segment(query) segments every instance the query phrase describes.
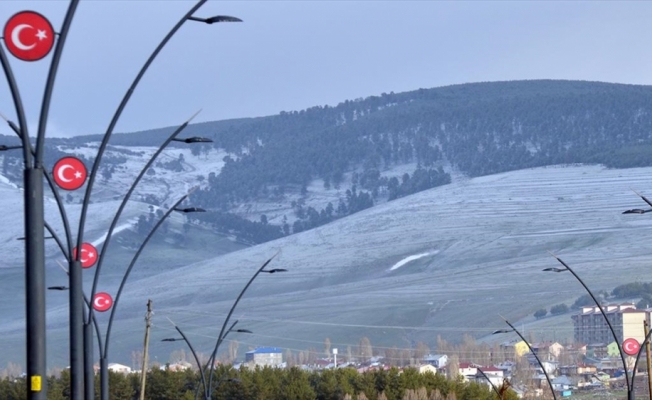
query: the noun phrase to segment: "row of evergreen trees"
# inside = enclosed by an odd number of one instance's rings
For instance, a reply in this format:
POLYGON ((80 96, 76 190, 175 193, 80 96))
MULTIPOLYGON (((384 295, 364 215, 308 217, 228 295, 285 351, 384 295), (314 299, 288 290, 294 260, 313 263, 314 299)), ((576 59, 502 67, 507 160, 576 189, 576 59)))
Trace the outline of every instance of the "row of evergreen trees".
MULTIPOLYGON (((460 380, 448 380, 442 375, 429 373, 421 374, 415 369, 398 370, 397 368, 361 373, 351 368, 310 372, 295 368, 286 369, 266 368, 233 370, 228 367, 221 367, 216 370, 213 382, 220 382, 211 399, 228 400, 340 400, 345 399, 372 400, 493 400, 498 397, 487 386, 474 383, 465 383, 460 380)), ((147 374, 145 399, 193 400, 200 381, 199 373, 193 370, 175 371, 154 368, 147 374)), ((132 400, 138 398, 140 389, 140 374, 126 375, 110 372, 110 399, 115 400, 132 400)), ((25 378, 12 379, 6 378, 0 381, 0 400, 21 400, 27 398, 25 378)), ((64 400, 70 398, 69 389, 70 376, 68 371, 63 371, 58 378, 48 377, 48 400, 64 400)), ((507 391, 503 400, 512 400, 517 398, 514 392, 507 391)), ((96 375, 96 394, 99 389, 99 379, 96 375)))

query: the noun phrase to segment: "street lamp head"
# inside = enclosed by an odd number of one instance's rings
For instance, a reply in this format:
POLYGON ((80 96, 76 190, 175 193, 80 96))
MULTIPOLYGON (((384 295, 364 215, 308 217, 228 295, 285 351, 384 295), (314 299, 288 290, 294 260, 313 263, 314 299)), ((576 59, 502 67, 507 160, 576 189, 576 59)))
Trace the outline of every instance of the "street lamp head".
POLYGON ((203 137, 190 137, 188 138, 177 138, 171 139, 174 141, 186 143, 212 143, 213 141, 212 139, 203 137))
POLYGON ((9 150, 22 148, 22 146, 18 145, 14 146, 0 145, 0 151, 5 151, 9 150))
POLYGON ((276 269, 266 270, 261 270, 261 272, 264 272, 272 274, 278 272, 286 272, 289 270, 280 268, 274 268, 276 269))
POLYGON ((186 208, 174 208, 174 212, 175 211, 186 213, 201 212, 206 212, 206 210, 198 207, 188 207, 186 208))
POLYGON ((48 290, 52 290, 63 291, 68 290, 68 287, 66 286, 52 286, 47 288, 48 290))
POLYGON ((640 209, 630 209, 623 212, 621 213, 624 214, 643 214, 652 211, 652 209, 646 209, 648 210, 640 209))
POLYGON ((506 329, 500 329, 502 330, 497 330, 491 333, 493 334, 508 333, 513 332, 513 330, 509 329, 510 330, 506 329))
POLYGON ((549 267, 551 268, 546 268, 541 271, 550 272, 560 272, 569 271, 567 270, 569 269, 565 268, 549 267))
POLYGON ((235 331, 235 332, 240 333, 251 333, 249 334, 254 333, 250 330, 246 329, 238 329, 236 330, 235 331))
MULTIPOLYGON (((50 236, 45 236, 44 239, 54 239, 54 237, 50 236)), ((24 240, 27 238, 23 237, 20 237, 15 240, 24 240)))
POLYGON ((203 18, 193 17, 195 16, 188 17, 189 20, 206 23, 206 24, 210 24, 222 22, 242 22, 242 20, 236 17, 219 15, 207 18, 203 18))
POLYGON ((165 342, 172 342, 176 341, 183 340, 182 338, 165 338, 160 341, 165 342))

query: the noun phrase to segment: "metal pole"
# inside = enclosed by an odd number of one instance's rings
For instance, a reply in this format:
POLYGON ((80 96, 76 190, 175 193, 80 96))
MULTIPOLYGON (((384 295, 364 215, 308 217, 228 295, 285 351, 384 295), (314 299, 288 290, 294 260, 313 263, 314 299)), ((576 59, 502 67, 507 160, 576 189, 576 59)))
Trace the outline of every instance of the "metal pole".
MULTIPOLYGON (((191 117, 177 128, 159 147, 150 158, 133 182, 123 198, 112 220, 108 230, 96 265, 95 270, 91 293, 94 294, 98 286, 100 272, 112 238, 114 230, 121 215, 135 188, 157 158, 158 156, 177 135, 182 132, 199 112, 199 111, 191 117)), ((89 311, 89 315, 93 315, 93 310, 92 307, 89 311)))
POLYGON ((94 384, 95 374, 93 362, 93 327, 91 322, 85 323, 83 328, 84 334, 84 381, 85 399, 94 399, 95 395, 94 384))
MULTIPOLYGON (((640 358, 641 355, 643 351, 649 344, 650 335, 652 331, 648 330, 645 337, 643 342, 640 347, 635 360, 631 379, 631 386, 634 387, 635 379, 637 368, 640 358)), ((650 362, 649 358, 649 354, 648 357, 648 363, 650 362)), ((650 394, 651 398, 652 396, 652 391, 650 394)), ((648 375, 650 373, 648 368, 648 375)))
POLYGON ((70 361, 71 397, 75 400, 84 398, 84 328, 83 294, 82 285, 82 270, 81 261, 74 260, 69 263, 69 301, 70 305, 69 309, 70 321, 70 361))
MULTIPOLYGON (((72 400, 82 400, 84 395, 83 388, 83 298, 81 283, 81 264, 78 265, 79 271, 75 271, 77 266, 71 262, 70 279, 70 346, 71 379, 70 386, 72 400)), ((34 168, 43 175, 43 166, 44 144, 46 129, 51 99, 58 68, 65 43, 79 0, 71 0, 62 25, 57 43, 55 47, 47 78, 42 101, 39 119, 35 150, 34 168)), ((44 245, 42 233, 44 229, 43 220, 43 184, 41 175, 39 181, 40 189, 38 210, 40 214, 37 229, 41 232, 40 251, 44 252, 44 245)), ((38 212, 28 208, 26 212, 38 212)), ((43 330, 43 339, 45 342, 45 330, 43 330)), ((21 125, 21 132, 26 133, 21 125)), ((32 187, 26 186, 26 191, 32 187)), ((42 317, 45 321, 45 313, 42 317)), ((43 293, 45 288, 43 283, 43 293)))
MULTIPOLYGON (((167 43, 196 10, 197 10, 208 0, 199 0, 175 25, 162 40, 141 68, 136 77, 122 99, 111 120, 100 145, 89 176, 80 215, 77 242, 77 247, 80 248, 83 241, 84 230, 86 217, 91 194, 96 175, 106 147, 116 125, 122 113, 138 84, 151 64, 167 43)), ((102 388, 101 393, 103 400, 108 400, 108 372, 106 371, 100 374, 102 388)), ((95 295, 99 269, 96 270, 94 282, 90 297, 93 299, 95 295)), ((100 354, 100 359, 105 361, 99 365, 102 369, 106 366, 107 360, 107 354, 100 354)), ((107 335, 106 345, 108 345, 108 330, 107 335)), ((91 308, 90 313, 93 312, 91 308)))
POLYGON ((179 333, 188 346, 196 362, 199 369, 201 381, 204 389, 206 399, 207 386, 204 372, 197 354, 192 345, 183 332, 176 324, 174 324, 175 328, 179 333))
MULTIPOLYGON (((213 391, 212 384, 212 380, 214 369, 214 361, 220 345, 224 337, 224 333, 232 315, 236 307, 240 300, 251 284, 256 278, 271 261, 275 258, 278 253, 277 253, 266 261, 255 273, 250 279, 244 287, 236 299, 229 312, 223 324, 214 349, 210 357, 208 362, 210 365, 210 374, 208 380, 208 388, 209 390, 208 395, 211 396, 213 391)), ((208 369, 209 365, 207 364, 206 368, 208 369)))
POLYGON ((151 324, 152 306, 152 300, 148 298, 146 319, 146 325, 144 343, 144 349, 142 366, 141 371, 140 392, 139 399, 144 400, 145 398, 146 379, 148 360, 149 340, 149 336, 151 324))
POLYGON ((107 358, 100 356, 100 369, 101 395, 101 399, 109 399, 109 384, 108 386, 109 379, 108 362, 107 358))
POLYGON ((29 168, 24 170, 25 230, 25 261, 26 318, 27 362, 27 388, 28 398, 34 400, 45 400, 47 396, 46 359, 45 277, 44 224, 43 181, 43 170, 34 168, 29 168))
MULTIPOLYGON (((652 368, 652 364, 650 346, 649 340, 647 340, 649 333, 649 326, 646 319, 644 322, 644 331, 646 339, 645 343, 646 353, 647 370, 648 382, 648 394, 652 400, 652 376, 651 372, 652 368)), ((634 386, 634 374, 632 377, 632 386, 634 386)))
POLYGON ((43 162, 45 133, 52 94, 60 60, 66 40, 79 0, 71 0, 60 31, 58 40, 54 50, 46 82, 41 108, 35 148, 35 165, 40 168, 43 162))
POLYGON ((627 372, 627 365, 621 344, 617 335, 613 327, 602 306, 592 292, 579 276, 574 271, 571 267, 558 257, 553 254, 551 255, 566 268, 585 289, 601 312, 607 324, 616 344, 617 345, 625 373, 628 396, 628 400, 634 400, 634 392, 633 385, 630 384, 629 378, 627 372))
POLYGON ((558 400, 557 399, 552 383, 546 370, 544 366, 541 361, 533 350, 528 342, 525 338, 510 322, 505 319, 505 321, 512 329, 525 343, 530 351, 531 352, 542 369, 552 393, 553 399, 558 400))
MULTIPOLYGON (((184 201, 189 196, 186 194, 173 205, 161 218, 149 233, 133 257, 122 279, 112 307, 110 313, 109 320, 106 332, 104 346, 104 350, 100 357, 104 364, 101 364, 101 368, 105 368, 102 365, 106 365, 108 357, 108 352, 110 341, 110 335, 116 310, 123 290, 130 273, 144 248, 160 226, 176 207, 184 201)), ((109 392, 108 388, 109 384, 107 371, 101 371, 100 377, 101 391, 101 400, 109 400, 109 392)))
POLYGON ((501 400, 503 399, 503 397, 497 388, 493 383, 489 377, 479 368, 476 368, 481 374, 489 383, 494 391, 498 396, 501 400))
MULTIPOLYGON (((101 142, 88 179, 79 222, 79 233, 77 247, 81 247, 83 233, 84 229, 88 206, 90 202, 90 197, 95 178, 99 170, 99 166, 109 140, 118 121, 131 96, 151 64, 167 43, 195 11, 199 9, 207 0, 199 0, 177 23, 168 33, 155 49, 141 68, 136 77, 122 99, 112 118, 101 142)), ((96 284, 99 274, 99 267, 95 273, 95 277, 91 294, 92 299, 95 294, 96 284)))

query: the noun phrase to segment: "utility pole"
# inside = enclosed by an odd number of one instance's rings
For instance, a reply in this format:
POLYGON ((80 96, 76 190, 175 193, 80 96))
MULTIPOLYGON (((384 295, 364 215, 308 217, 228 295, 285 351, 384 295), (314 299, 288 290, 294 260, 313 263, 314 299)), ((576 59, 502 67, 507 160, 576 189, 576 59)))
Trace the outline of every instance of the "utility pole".
POLYGON ((151 325, 152 305, 152 300, 148 298, 147 309, 147 313, 145 318, 146 324, 144 343, 144 347, 143 360, 141 371, 141 381, 140 400, 144 400, 145 396, 145 389, 148 358, 149 334, 151 325))
MULTIPOLYGON (((650 357, 650 344, 649 340, 645 342, 646 348, 646 359, 647 367, 648 385, 649 395, 652 400, 652 378, 651 371, 652 361, 650 357)), ((649 326, 647 320, 644 320, 644 333, 645 337, 648 337, 649 330, 649 326)))

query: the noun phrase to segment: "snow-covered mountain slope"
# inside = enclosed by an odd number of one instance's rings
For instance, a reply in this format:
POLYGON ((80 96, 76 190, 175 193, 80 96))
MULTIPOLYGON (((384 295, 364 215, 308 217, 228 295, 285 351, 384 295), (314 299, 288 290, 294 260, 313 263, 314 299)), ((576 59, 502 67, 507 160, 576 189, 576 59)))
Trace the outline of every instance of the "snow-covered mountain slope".
MULTIPOLYGON (((230 305, 255 269, 279 251, 269 268, 287 268, 289 272, 259 276, 233 316, 239 320, 239 327, 251 329, 255 334, 228 337, 241 343, 241 350, 255 345, 271 345, 293 349, 319 348, 327 336, 336 348, 353 347, 365 335, 377 346, 407 347, 420 339, 434 346, 437 334, 454 340, 466 333, 481 336, 504 326, 499 314, 516 321, 543 307, 571 301, 585 293, 569 274, 543 273, 541 269, 558 265, 547 252, 552 251, 573 266, 591 288, 609 290, 619 284, 637 280, 652 281, 649 263, 652 256, 652 221, 648 215, 622 215, 622 210, 646 206, 629 188, 645 193, 652 187, 652 168, 611 170, 598 166, 558 166, 525 170, 465 180, 386 203, 315 229, 166 272, 137 276, 127 285, 113 330, 111 362, 129 363, 130 352, 141 348, 144 306, 148 297, 154 301, 155 319, 151 351, 162 363, 173 349, 159 340, 172 334, 167 316, 184 329, 200 352, 208 353, 230 305)), ((67 309, 60 307, 48 312, 50 364, 66 364, 67 309)), ((3 316, 0 331, 8 347, 20 349, 24 334, 19 314, 3 316)), ((554 327, 557 340, 570 336, 572 326, 569 314, 565 328, 554 327)), ((551 338, 552 329, 538 328, 533 335, 551 338)), ((115 293, 118 283, 108 282, 102 290, 115 293)), ((105 326, 109 315, 97 314, 100 325, 105 326)))

